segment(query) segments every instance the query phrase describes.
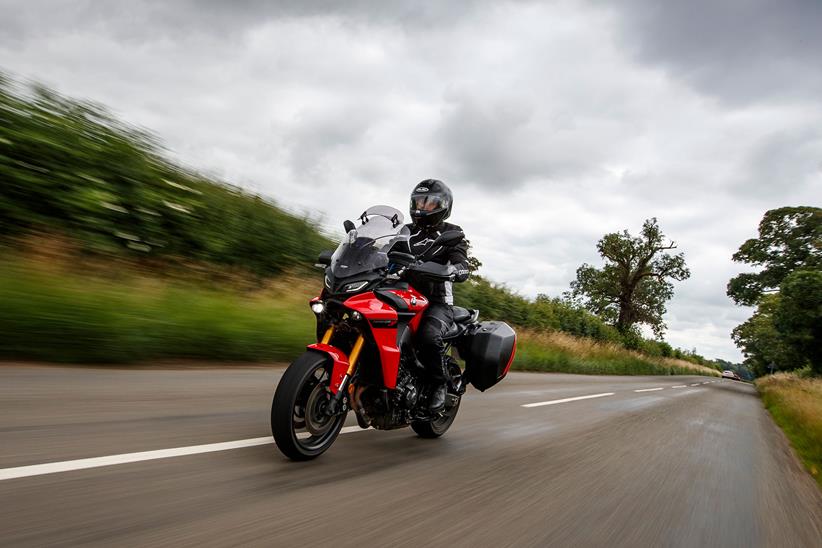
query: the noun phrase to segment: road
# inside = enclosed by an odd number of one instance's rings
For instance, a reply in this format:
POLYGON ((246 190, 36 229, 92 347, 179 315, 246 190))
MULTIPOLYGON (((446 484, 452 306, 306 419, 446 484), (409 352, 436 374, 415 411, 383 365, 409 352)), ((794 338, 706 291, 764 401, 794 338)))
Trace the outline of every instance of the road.
POLYGON ((195 546, 487 546, 822 546, 822 496, 762 407, 751 385, 704 377, 600 377, 512 372, 504 383, 483 394, 469 390, 452 429, 441 440, 419 440, 409 429, 387 432, 349 428, 323 457, 308 463, 286 462, 268 438, 270 397, 282 370, 273 368, 153 369, 67 368, 5 365, 0 368, 0 545, 195 546), (253 440, 243 447, 208 444, 253 440), (77 460, 127 454, 107 461, 77 460), (144 453, 195 446, 185 451, 144 453), (49 469, 32 465, 60 463, 49 469))

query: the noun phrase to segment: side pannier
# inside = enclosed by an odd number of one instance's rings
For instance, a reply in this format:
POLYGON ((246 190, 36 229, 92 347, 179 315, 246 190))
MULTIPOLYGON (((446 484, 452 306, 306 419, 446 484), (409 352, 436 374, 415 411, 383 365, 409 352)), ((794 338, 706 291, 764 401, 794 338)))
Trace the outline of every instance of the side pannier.
POLYGON ((516 350, 516 333, 508 324, 498 321, 484 321, 479 324, 477 328, 465 335, 458 346, 459 353, 466 363, 466 375, 470 383, 480 391, 484 391, 493 386, 505 377, 513 361, 516 350))

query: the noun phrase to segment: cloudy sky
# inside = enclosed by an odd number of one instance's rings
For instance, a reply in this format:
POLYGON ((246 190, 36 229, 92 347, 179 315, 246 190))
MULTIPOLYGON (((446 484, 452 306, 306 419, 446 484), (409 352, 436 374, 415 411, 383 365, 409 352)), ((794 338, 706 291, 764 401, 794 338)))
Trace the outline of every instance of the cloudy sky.
POLYGON ((443 178, 457 195, 452 220, 465 228, 486 276, 528 296, 563 293, 581 262, 599 263, 594 244, 604 233, 624 229, 635 232, 652 215, 685 254, 693 276, 679 285, 666 317, 671 343, 714 357, 742 359, 729 337, 730 330, 749 316, 751 310, 734 307, 724 294, 727 280, 742 269, 729 258, 742 241, 754 235, 765 210, 786 205, 822 205, 822 3, 818 0, 746 0, 662 2, 656 0, 527 2, 484 1, 434 2, 373 0, 331 1, 0 0, 0 67, 19 77, 40 80, 67 94, 100 101, 127 120, 158 133, 176 158, 191 166, 270 197, 292 210, 317 212, 331 229, 376 202, 404 208, 415 181, 430 177, 443 178))

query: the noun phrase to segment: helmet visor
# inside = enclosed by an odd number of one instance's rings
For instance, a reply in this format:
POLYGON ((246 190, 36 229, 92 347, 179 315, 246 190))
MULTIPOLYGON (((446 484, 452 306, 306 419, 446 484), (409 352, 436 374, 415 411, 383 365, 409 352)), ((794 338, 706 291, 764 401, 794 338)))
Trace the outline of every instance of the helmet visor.
POLYGON ((411 209, 424 213, 436 211, 448 207, 447 199, 438 195, 426 194, 424 195, 413 195, 411 198, 411 209))

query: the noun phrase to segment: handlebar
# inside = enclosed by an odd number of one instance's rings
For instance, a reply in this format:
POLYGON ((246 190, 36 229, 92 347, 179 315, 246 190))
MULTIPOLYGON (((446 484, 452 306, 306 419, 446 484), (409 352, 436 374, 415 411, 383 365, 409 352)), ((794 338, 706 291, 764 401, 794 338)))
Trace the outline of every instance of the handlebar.
POLYGON ((417 276, 433 281, 454 281, 456 274, 456 270, 451 264, 445 265, 430 261, 425 262, 417 262, 407 267, 407 271, 412 273, 417 276))

